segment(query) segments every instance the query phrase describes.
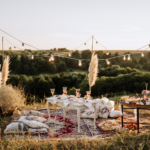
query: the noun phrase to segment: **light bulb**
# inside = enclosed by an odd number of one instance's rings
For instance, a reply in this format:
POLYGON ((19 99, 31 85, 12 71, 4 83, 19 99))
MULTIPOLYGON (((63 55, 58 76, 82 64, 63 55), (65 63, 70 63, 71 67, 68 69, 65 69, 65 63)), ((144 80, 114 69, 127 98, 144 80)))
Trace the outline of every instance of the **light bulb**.
POLYGON ((51 61, 51 57, 50 56, 49 61, 51 61))
POLYGON ((96 41, 96 45, 98 42, 99 41, 96 41))
POLYGON ((83 44, 86 45, 86 43, 83 44))
POLYGON ((130 60, 130 53, 128 56, 128 60, 130 60))
POLYGON ((82 66, 82 63, 80 59, 79 62, 79 66, 82 66))
POLYGON ((34 55, 32 55, 31 59, 34 59, 34 55))
POLYGON ((123 60, 126 60, 126 56, 124 54, 123 60))
POLYGON ((71 56, 70 52, 69 54, 68 54, 70 58, 71 56))
POLYGON ((54 57, 52 53, 51 56, 51 60, 54 61, 54 57))
POLYGON ((109 51, 105 54, 108 55, 109 55, 109 51))
POLYGON ((16 47, 17 46, 14 46, 14 51, 16 47))
POLYGON ((141 53, 141 56, 144 57, 144 53, 141 53))
POLYGON ((110 63, 110 62, 107 58, 106 61, 108 66, 110 63))
POLYGON ((24 43, 22 43, 22 48, 24 51, 24 43))

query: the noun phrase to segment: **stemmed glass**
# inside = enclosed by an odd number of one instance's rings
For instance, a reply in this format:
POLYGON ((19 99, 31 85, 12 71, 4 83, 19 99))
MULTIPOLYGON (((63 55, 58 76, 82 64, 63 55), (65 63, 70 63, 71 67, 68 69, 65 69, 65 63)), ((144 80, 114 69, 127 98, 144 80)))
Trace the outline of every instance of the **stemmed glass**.
POLYGON ((64 94, 66 97, 67 93, 67 90, 63 92, 63 96, 64 94))
POLYGON ((54 95, 55 89, 50 89, 51 91, 52 97, 54 95))
POLYGON ((76 94, 79 93, 80 93, 80 89, 76 89, 76 94))
POLYGON ((66 90, 67 92, 67 87, 63 87, 63 94, 66 90))
POLYGON ((86 91, 88 99, 89 101, 90 99, 91 91, 86 91))

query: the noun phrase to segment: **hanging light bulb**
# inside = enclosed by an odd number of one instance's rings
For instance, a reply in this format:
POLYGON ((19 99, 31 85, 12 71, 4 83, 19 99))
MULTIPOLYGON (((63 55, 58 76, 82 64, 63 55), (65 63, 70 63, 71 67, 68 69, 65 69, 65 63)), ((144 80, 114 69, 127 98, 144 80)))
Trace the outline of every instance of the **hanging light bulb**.
POLYGON ((51 61, 51 57, 50 56, 49 61, 51 61))
POLYGON ((83 44, 86 46, 86 43, 83 44))
POLYGON ((107 51, 106 55, 109 55, 109 51, 107 51))
POLYGON ((96 45, 98 42, 99 41, 96 41, 96 45))
POLYGON ((54 61, 54 57, 52 53, 51 56, 51 60, 54 61))
POLYGON ((107 58, 106 61, 107 65, 111 64, 110 63, 110 62, 107 58))
POLYGON ((79 62, 79 66, 82 66, 82 63, 80 59, 79 62))
POLYGON ((128 54, 128 60, 130 60, 130 54, 128 54))
POLYGON ((14 46, 14 51, 16 47, 17 46, 14 46))
POLYGON ((144 53, 142 51, 141 56, 144 57, 144 53))
POLYGON ((24 51, 24 43, 22 43, 22 48, 24 51))
POLYGON ((70 58, 71 56, 70 52, 69 54, 68 54, 70 58))
POLYGON ((124 54, 123 60, 126 60, 126 56, 124 54))
POLYGON ((32 54, 31 59, 34 59, 34 55, 33 56, 32 54))

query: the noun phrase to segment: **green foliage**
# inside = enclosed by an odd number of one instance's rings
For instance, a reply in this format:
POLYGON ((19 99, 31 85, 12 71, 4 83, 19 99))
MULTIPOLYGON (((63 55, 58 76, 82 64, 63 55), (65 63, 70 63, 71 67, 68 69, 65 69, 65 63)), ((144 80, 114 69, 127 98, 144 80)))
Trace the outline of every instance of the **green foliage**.
POLYGON ((75 95, 76 93, 76 89, 77 88, 74 87, 70 88, 67 94, 70 95, 75 95))

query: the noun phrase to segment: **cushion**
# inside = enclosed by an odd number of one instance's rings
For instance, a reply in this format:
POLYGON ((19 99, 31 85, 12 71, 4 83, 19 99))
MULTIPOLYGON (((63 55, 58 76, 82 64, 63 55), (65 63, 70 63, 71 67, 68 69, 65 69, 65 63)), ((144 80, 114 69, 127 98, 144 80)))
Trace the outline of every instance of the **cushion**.
POLYGON ((122 113, 121 112, 116 110, 117 111, 111 111, 109 115, 109 116, 113 118, 116 117, 114 118, 122 116, 122 113))
POLYGON ((17 121, 22 122, 28 126, 32 128, 44 128, 49 129, 49 125, 48 127, 46 124, 36 121, 30 121, 26 119, 26 116, 23 116, 17 121))
POLYGON ((32 116, 26 116, 26 119, 31 121, 35 121, 42 122, 42 123, 47 121, 48 120, 42 117, 36 116, 30 115, 32 116))
POLYGON ((7 125, 5 130, 4 131, 5 134, 14 133, 21 133, 28 132, 28 126, 26 124, 19 122, 12 122, 14 123, 9 123, 11 124, 7 125))
POLYGON ((112 100, 106 102, 106 106, 110 107, 114 107, 114 101, 110 101, 112 100))
POLYGON ((44 113, 42 113, 38 111, 31 110, 27 112, 29 113, 25 114, 28 116, 33 115, 34 116, 38 116, 45 117, 47 115, 44 113))
MULTIPOLYGON (((81 118, 94 118, 94 112, 90 111, 87 112, 86 110, 85 112, 81 114, 81 118)), ((97 110, 96 118, 98 118, 98 112, 97 110)))
POLYGON ((43 134, 47 134, 48 132, 49 131, 45 128, 37 129, 29 128, 28 133, 33 134, 40 134, 38 133, 43 134))
POLYGON ((106 118, 108 118, 108 116, 113 107, 104 106, 100 106, 99 109, 99 117, 106 118))

